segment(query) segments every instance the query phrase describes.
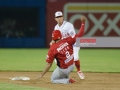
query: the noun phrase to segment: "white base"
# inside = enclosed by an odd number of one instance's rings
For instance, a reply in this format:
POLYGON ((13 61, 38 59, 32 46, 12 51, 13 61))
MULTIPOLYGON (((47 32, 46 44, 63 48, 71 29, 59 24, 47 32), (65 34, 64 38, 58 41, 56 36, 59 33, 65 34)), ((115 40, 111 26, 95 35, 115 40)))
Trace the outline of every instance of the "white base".
POLYGON ((17 77, 9 78, 12 80, 30 80, 30 78, 28 77, 20 76, 22 77, 17 77))

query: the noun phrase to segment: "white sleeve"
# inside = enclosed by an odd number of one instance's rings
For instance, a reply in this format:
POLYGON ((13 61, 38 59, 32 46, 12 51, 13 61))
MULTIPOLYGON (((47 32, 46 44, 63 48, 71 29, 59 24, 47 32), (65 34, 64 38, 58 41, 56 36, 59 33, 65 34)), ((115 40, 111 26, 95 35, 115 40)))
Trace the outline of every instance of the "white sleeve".
POLYGON ((57 30, 57 25, 55 25, 54 30, 57 30))
POLYGON ((68 30, 69 35, 73 38, 74 37, 76 33, 75 32, 74 27, 71 23, 69 26, 69 32, 68 30))

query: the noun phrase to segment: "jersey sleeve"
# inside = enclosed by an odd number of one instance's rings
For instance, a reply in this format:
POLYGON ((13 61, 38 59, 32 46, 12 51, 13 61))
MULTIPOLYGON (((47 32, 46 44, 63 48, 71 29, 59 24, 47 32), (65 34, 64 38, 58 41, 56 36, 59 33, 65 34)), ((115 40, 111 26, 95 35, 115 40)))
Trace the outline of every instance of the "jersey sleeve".
POLYGON ((67 37, 69 38, 66 38, 67 42, 72 45, 76 42, 76 38, 72 37, 74 38, 70 37, 67 37))
POLYGON ((74 36, 77 37, 82 37, 84 33, 85 24, 86 23, 82 22, 79 32, 74 36))
POLYGON ((46 57, 46 62, 51 63, 53 62, 55 55, 54 54, 54 50, 53 50, 50 48, 46 57))
POLYGON ((54 28, 54 30, 57 30, 57 24, 54 28))
POLYGON ((71 37, 74 37, 76 33, 75 32, 74 27, 70 22, 69 24, 69 28, 68 32, 71 37))
POLYGON ((82 22, 81 27, 78 33, 72 37, 70 37, 66 40, 71 44, 74 44, 76 41, 76 37, 82 37, 84 33, 84 28, 85 24, 86 23, 82 22))

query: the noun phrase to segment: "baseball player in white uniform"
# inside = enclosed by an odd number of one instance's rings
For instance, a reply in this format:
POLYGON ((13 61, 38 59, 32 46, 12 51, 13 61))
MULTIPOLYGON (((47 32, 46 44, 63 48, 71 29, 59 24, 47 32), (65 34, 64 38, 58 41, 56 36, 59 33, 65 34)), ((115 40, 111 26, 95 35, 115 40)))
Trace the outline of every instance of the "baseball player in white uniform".
MULTIPOLYGON (((71 22, 64 21, 63 14, 61 11, 57 11, 55 14, 55 19, 57 23, 57 24, 54 28, 54 30, 60 30, 62 34, 62 39, 65 38, 70 37, 68 36, 72 36, 72 37, 76 34, 74 28, 73 24, 69 23, 71 22)), ((78 76, 79 74, 80 79, 84 79, 85 77, 81 70, 80 71, 80 66, 79 53, 80 47, 77 47, 73 45, 74 58, 74 62, 77 70, 78 76)), ((52 43, 53 42, 49 43, 52 44, 52 43)))

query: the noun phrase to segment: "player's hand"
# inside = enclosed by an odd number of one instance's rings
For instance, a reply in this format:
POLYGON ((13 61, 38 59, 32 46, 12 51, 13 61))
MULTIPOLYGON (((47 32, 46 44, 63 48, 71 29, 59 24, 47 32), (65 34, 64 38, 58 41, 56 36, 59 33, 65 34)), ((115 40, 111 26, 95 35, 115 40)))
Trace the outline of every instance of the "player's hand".
POLYGON ((49 45, 50 45, 50 46, 54 43, 56 42, 52 40, 49 45))
POLYGON ((40 80, 43 76, 40 74, 39 76, 29 81, 32 83, 36 83, 39 82, 39 78, 40 80))
POLYGON ((37 80, 38 80, 42 78, 44 76, 41 74, 36 78, 34 79, 37 80))
POLYGON ((82 22, 85 22, 86 21, 86 17, 84 16, 82 16, 81 19, 82 22))

